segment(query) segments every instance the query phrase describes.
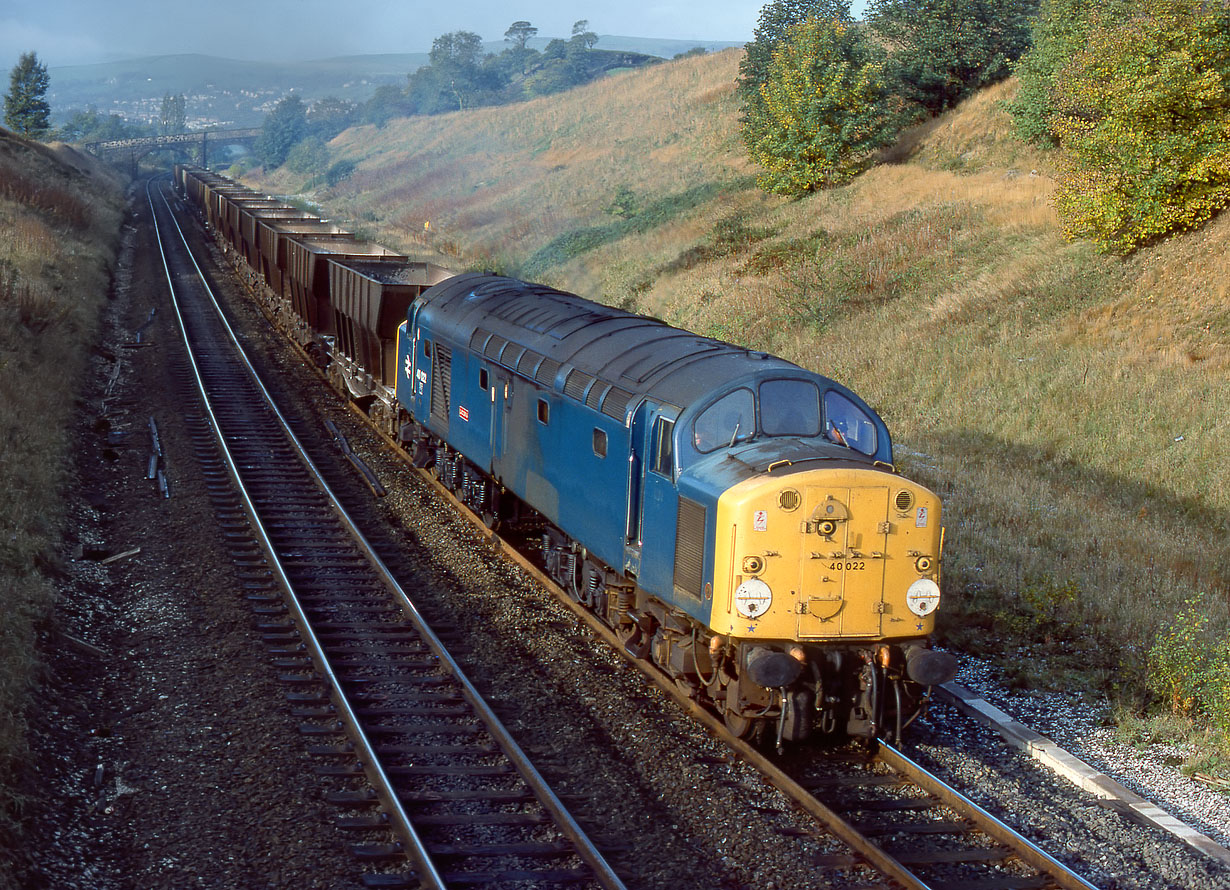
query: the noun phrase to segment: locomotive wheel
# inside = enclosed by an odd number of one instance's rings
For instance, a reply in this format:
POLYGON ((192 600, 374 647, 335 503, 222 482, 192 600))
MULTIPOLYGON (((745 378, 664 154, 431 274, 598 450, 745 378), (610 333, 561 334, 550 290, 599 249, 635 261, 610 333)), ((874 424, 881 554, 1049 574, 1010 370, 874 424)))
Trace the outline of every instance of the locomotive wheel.
POLYGON ((736 713, 728 709, 722 713, 723 722, 733 735, 740 739, 745 739, 750 735, 755 724, 755 720, 736 713))
POLYGON ((724 707, 722 711, 723 721, 729 730, 738 738, 742 739, 747 738, 756 724, 756 720, 739 713, 739 688, 738 681, 733 681, 726 686, 724 707))

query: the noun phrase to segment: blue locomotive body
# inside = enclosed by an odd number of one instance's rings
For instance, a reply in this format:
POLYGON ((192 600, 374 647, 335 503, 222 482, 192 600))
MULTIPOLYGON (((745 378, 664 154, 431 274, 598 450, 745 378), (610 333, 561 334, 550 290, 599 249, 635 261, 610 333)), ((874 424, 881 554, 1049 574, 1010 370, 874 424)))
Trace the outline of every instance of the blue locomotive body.
POLYGON ((706 626, 711 625, 718 507, 723 493, 774 463, 815 460, 819 452, 843 461, 891 463, 891 441, 883 422, 857 395, 840 384, 775 357, 706 338, 544 286, 490 275, 464 274, 430 288, 413 305, 399 341, 398 401, 420 425, 583 547, 586 552, 655 597, 706 626), (846 401, 866 428, 861 441, 874 444, 860 452, 836 444, 826 434, 820 415, 821 395, 846 401), (775 404, 778 413, 804 412, 802 427, 781 416, 766 420, 765 386, 810 393, 810 404, 775 404), (726 413, 743 420, 722 419, 723 402, 731 402, 726 413))

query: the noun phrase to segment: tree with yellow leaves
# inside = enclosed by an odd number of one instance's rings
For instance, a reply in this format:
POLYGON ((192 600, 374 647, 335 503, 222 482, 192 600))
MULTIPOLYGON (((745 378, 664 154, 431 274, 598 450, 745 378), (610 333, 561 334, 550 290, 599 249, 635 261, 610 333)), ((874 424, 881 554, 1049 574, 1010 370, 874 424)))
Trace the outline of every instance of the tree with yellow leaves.
POLYGON ((897 129, 889 104, 889 84, 884 53, 859 26, 848 21, 812 18, 789 27, 773 52, 755 106, 745 105, 743 136, 752 159, 764 169, 757 181, 766 191, 795 196, 844 181, 864 169, 874 151, 892 141, 897 129))

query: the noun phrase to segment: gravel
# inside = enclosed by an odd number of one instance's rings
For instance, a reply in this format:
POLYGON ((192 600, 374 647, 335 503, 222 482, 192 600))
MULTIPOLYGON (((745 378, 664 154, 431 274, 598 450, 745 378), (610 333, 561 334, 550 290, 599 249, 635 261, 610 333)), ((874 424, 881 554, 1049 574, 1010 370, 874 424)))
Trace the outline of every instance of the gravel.
POLYGON ((1163 743, 1138 746, 1125 743, 1114 728, 1110 703, 1104 699, 1074 696, 1068 693, 1012 689, 997 681, 997 672, 992 662, 964 656, 958 681, 975 690, 988 701, 1061 745, 1064 749, 1223 845, 1230 844, 1230 796, 1183 774, 1179 766, 1196 752, 1191 746, 1163 743))
MULTIPOLYGON (((339 813, 321 800, 321 784, 245 606, 203 485, 175 387, 166 385, 176 341, 160 280, 146 259, 151 245, 136 235, 133 286, 119 291, 109 317, 109 349, 125 361, 104 426, 96 408, 115 365, 103 354, 96 360, 90 404, 83 405, 72 541, 82 558, 66 553, 61 611, 44 641, 49 674, 36 725, 37 774, 31 776, 29 888, 356 887, 363 869, 344 853, 348 838, 332 824, 339 813), (159 420, 174 497, 164 501, 145 479, 147 416, 159 420), (159 309, 145 349, 124 349, 153 306, 159 309), (95 557, 139 547, 141 553, 104 565, 95 557)), ((781 888, 866 882, 856 871, 819 870, 841 845, 809 834, 810 823, 746 765, 736 760, 614 652, 588 634, 552 596, 483 546, 481 537, 447 508, 287 352, 260 315, 222 284, 243 339, 258 351, 257 363, 278 371, 273 387, 348 506, 433 623, 458 643, 458 658, 581 821, 593 831, 631 888, 781 888), (391 493, 377 502, 330 442, 321 417, 333 419, 391 493)), ((1105 888, 1230 888, 1230 870, 1070 786, 951 708, 938 707, 918 728, 912 753, 1105 888)), ((1046 696, 1035 713, 965 677, 1003 707, 1063 742, 1072 737, 1112 764, 1131 762, 1099 725, 1093 709, 1046 696)))

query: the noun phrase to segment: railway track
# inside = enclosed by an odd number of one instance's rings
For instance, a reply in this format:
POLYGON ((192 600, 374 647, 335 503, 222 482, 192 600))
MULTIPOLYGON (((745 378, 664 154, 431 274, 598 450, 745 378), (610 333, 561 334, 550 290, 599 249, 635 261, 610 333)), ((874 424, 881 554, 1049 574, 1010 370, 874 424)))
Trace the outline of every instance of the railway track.
MULTIPOLYGON (((313 752, 332 762, 320 772, 368 781, 333 795, 333 801, 356 810, 344 826, 390 830, 396 841, 355 848, 361 858, 377 862, 408 861, 411 872, 384 871, 367 876, 369 886, 568 886, 622 888, 623 883, 518 746, 329 490, 246 359, 189 250, 164 194, 148 194, 172 298, 209 419, 252 532, 236 519, 225 531, 246 574, 250 597, 266 601, 259 629, 272 646, 284 680, 301 690, 290 695, 306 734, 315 737, 313 752), (263 593, 276 584, 285 592, 285 606, 263 593), (242 543, 254 532, 260 546, 247 552, 242 543)), ((220 467, 214 484, 224 484, 220 467)))
MULTIPOLYGON (((838 836, 849 848, 849 854, 818 863, 822 871, 865 873, 868 867, 879 873, 881 882, 864 885, 953 890, 1038 890, 1042 888, 1092 890, 1094 886, 901 753, 884 745, 871 758, 838 753, 828 757, 809 750, 810 759, 778 763, 730 734, 722 722, 679 692, 648 660, 632 657, 608 628, 578 604, 521 553, 491 531, 427 471, 420 471, 425 479, 484 535, 493 549, 502 552, 550 590, 598 635, 619 651, 741 757, 756 767, 770 782, 816 820, 818 831, 838 836)), ((285 653, 288 670, 298 664, 293 653, 285 653)), ((384 442, 399 451, 397 444, 386 438, 384 442)))

